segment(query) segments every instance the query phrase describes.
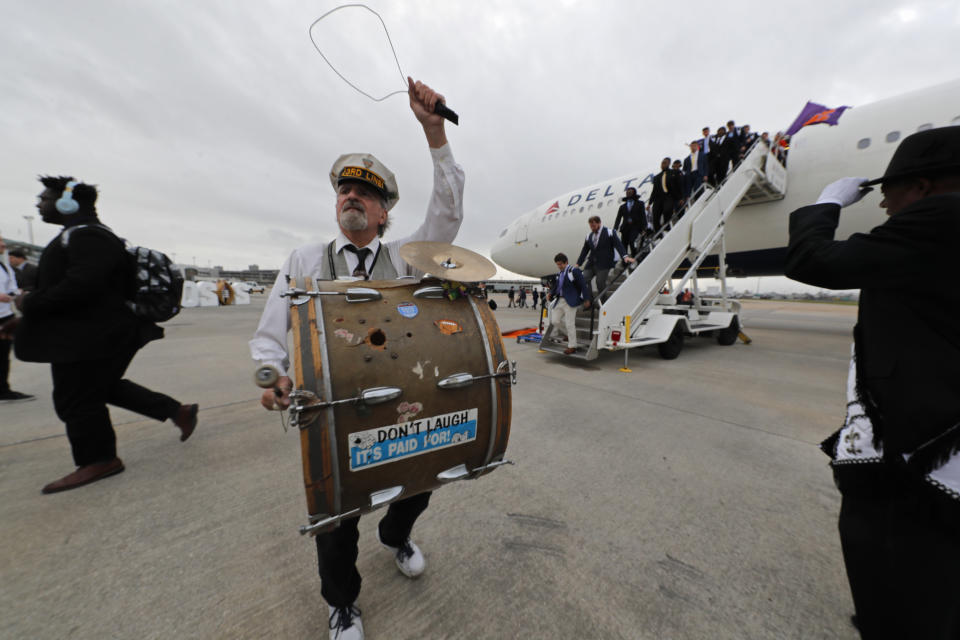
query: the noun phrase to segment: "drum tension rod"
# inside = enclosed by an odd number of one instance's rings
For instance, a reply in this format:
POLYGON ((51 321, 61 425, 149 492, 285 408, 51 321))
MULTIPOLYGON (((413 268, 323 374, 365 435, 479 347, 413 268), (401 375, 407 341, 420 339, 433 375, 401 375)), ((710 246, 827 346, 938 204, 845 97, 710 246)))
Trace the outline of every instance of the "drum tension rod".
POLYGON ((454 389, 468 386, 479 380, 498 378, 510 378, 511 385, 516 385, 517 381, 517 370, 516 361, 502 361, 497 368, 497 373, 491 374, 476 375, 464 372, 449 375, 438 381, 437 386, 442 389, 454 389))
POLYGON ((374 301, 382 299, 382 294, 377 290, 364 287, 350 287, 345 292, 331 291, 306 290, 301 288, 291 288, 281 293, 279 297, 290 297, 292 305, 301 305, 308 301, 310 298, 322 296, 345 296, 347 302, 351 303, 360 302, 374 301))
POLYGON ((395 387, 372 387, 361 391, 358 396, 350 398, 310 404, 302 404, 302 400, 311 400, 316 399, 316 395, 310 391, 299 390, 289 393, 292 403, 290 409, 290 425, 301 429, 305 428, 316 418, 312 415, 308 421, 301 421, 301 415, 339 405, 354 404, 375 405, 391 401, 402 395, 403 389, 395 387))

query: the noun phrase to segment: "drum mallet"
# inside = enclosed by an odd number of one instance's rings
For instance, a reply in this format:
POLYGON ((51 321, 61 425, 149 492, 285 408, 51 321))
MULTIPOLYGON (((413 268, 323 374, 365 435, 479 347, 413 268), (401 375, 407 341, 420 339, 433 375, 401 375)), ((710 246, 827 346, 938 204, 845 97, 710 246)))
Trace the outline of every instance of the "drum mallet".
POLYGON ((275 367, 271 365, 264 365, 256 369, 254 376, 254 381, 257 386, 266 389, 272 388, 277 398, 283 397, 285 391, 278 386, 278 382, 281 376, 279 370, 275 367))

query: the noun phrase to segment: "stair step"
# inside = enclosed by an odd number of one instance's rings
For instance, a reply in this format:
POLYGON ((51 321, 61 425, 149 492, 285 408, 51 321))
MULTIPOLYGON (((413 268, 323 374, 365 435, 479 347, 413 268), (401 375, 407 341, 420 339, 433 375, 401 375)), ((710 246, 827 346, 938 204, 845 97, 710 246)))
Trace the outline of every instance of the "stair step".
POLYGON ((565 341, 562 345, 551 344, 545 345, 541 344, 541 349, 552 353, 556 353, 568 357, 582 360, 586 360, 589 346, 590 345, 578 344, 577 349, 574 353, 568 355, 563 353, 567 346, 565 341))

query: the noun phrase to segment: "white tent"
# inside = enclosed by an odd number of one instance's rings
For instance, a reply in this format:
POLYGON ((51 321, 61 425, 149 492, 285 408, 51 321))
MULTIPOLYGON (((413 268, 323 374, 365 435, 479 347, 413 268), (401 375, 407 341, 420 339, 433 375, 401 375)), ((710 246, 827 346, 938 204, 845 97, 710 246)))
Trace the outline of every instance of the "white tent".
POLYGON ((198 306, 200 303, 198 287, 196 282, 190 281, 185 281, 184 283, 181 301, 181 306, 185 308, 198 306))
POLYGON ((234 304, 241 305, 250 304, 250 294, 246 285, 241 282, 231 282, 231 286, 234 292, 234 304))
POLYGON ((197 283, 199 298, 199 306, 218 306, 219 302, 217 292, 217 288, 216 283, 207 281, 202 281, 197 283))

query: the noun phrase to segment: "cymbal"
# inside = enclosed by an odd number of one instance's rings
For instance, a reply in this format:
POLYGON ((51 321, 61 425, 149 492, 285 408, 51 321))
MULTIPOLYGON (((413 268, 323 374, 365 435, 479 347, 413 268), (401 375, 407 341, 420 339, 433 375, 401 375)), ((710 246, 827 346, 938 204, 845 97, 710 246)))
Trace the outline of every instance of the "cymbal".
POLYGON ((440 279, 462 282, 476 282, 488 279, 496 273, 496 267, 490 260, 479 254, 451 244, 436 242, 421 241, 407 243, 400 248, 400 255, 409 264, 419 270, 430 274, 440 279))

